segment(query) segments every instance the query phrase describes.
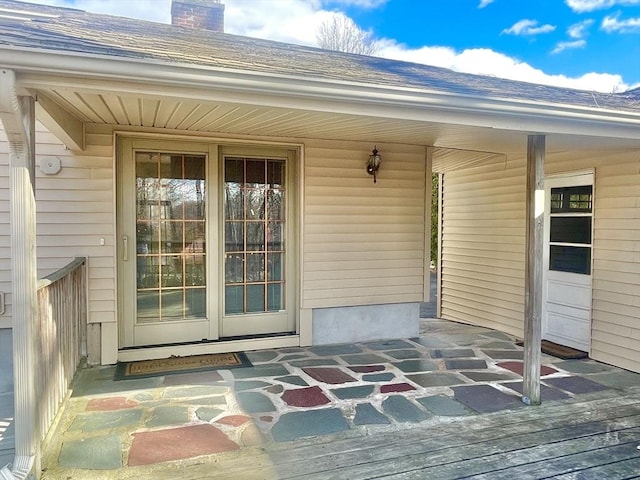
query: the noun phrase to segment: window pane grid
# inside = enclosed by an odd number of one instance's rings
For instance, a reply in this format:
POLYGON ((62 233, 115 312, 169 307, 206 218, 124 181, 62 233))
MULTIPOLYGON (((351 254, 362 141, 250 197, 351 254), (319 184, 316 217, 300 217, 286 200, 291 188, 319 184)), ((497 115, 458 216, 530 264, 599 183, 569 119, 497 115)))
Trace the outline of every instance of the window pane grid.
POLYGON ((285 214, 284 161, 263 158, 227 157, 224 162, 225 192, 225 314, 260 313, 284 309, 284 263, 285 243, 284 238, 285 226, 285 214))
POLYGON ((591 271, 591 259, 593 203, 593 187, 589 185, 552 188, 550 198, 551 204, 549 237, 549 270, 589 275, 591 271))
POLYGON ((136 157, 136 182, 137 186, 136 215, 137 230, 136 235, 137 301, 139 323, 169 320, 181 320, 206 317, 206 270, 205 266, 206 250, 206 214, 205 155, 182 155, 151 152, 137 152, 136 157))

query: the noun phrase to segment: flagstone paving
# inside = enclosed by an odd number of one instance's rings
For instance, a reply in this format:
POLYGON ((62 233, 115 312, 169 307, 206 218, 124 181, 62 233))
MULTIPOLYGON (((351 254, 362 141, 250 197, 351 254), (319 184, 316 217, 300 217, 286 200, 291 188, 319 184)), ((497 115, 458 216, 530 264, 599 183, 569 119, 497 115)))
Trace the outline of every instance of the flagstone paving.
MULTIPOLYGON (((363 428, 397 428, 454 417, 463 417, 526 408, 522 402, 522 350, 509 335, 486 329, 437 320, 422 322, 422 334, 419 338, 303 348, 288 348, 246 353, 254 366, 249 367, 143 379, 113 381, 115 367, 96 367, 80 370, 72 394, 44 456, 44 479, 69 478, 101 478, 99 473, 200 457, 206 458, 267 442, 286 442, 363 428)), ((588 360, 563 361, 543 354, 541 394, 543 401, 567 401, 580 396, 640 383, 640 375, 588 360)))

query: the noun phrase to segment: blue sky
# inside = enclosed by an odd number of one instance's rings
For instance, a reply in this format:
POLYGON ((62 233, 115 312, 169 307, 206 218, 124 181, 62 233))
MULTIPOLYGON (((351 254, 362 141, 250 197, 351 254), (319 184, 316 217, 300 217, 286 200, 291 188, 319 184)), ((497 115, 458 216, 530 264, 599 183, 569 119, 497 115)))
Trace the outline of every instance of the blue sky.
MULTIPOLYGON (((380 47, 378 55, 386 57, 435 65, 465 72, 603 92, 622 91, 640 86, 640 0, 222 0, 225 5, 225 30, 230 33, 310 45, 315 45, 317 27, 333 15, 347 15, 359 28, 372 32, 380 47)), ((170 0, 28 0, 34 3, 43 3, 170 23, 170 0)))

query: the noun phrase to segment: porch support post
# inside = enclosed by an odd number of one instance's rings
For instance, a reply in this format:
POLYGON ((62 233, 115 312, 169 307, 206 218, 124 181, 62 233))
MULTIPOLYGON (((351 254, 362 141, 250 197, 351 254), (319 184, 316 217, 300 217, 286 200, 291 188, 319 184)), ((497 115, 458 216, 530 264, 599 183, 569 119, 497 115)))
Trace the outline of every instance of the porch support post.
POLYGON ((528 405, 540 405, 541 333, 542 308, 543 238, 544 202, 544 179, 545 135, 529 135, 527 149, 526 208, 527 227, 526 236, 525 295, 524 343, 523 402, 528 405))
POLYGON ((35 384, 37 371, 36 352, 37 318, 37 300, 35 179, 35 107, 33 97, 17 97, 15 75, 12 70, 0 68, 0 117, 9 141, 10 179, 10 229, 13 343, 15 441, 15 457, 12 467, 14 478, 23 479, 39 473, 39 439, 35 384))

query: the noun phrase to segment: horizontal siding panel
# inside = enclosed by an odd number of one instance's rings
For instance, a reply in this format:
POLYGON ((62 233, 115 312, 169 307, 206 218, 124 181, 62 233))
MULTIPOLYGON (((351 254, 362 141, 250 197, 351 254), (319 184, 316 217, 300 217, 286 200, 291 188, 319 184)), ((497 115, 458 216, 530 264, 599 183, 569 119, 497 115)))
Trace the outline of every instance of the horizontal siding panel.
POLYGON ((403 145, 377 145, 383 160, 377 184, 365 171, 365 164, 372 145, 352 142, 323 142, 309 141, 305 146, 302 298, 303 308, 312 308, 421 301, 423 296, 425 172, 425 148, 403 145))
POLYGON ((493 283, 497 285, 509 284, 524 288, 524 276, 522 272, 508 269, 493 268, 491 272, 484 268, 479 268, 471 266, 458 264, 448 267, 448 277, 453 280, 460 279, 459 281, 466 281, 472 283, 480 281, 493 283))
POLYGON ((456 255, 449 253, 447 249, 443 249, 443 254, 446 255, 446 261, 443 261, 443 265, 447 266, 447 263, 456 264, 467 264, 471 268, 481 269, 486 271, 490 271, 494 268, 502 268, 506 270, 522 271, 522 260, 518 258, 517 254, 511 254, 511 259, 499 255, 499 252, 494 252, 494 259, 480 253, 468 250, 465 255, 456 255))
POLYGON ((325 298, 304 300, 305 308, 326 308, 332 306, 335 302, 336 306, 342 306, 346 307, 350 306, 373 305, 407 303, 418 303, 423 301, 423 295, 422 290, 418 293, 411 294, 406 292, 395 295, 382 294, 368 295, 364 295, 357 297, 351 295, 343 297, 338 297, 331 299, 325 298))
MULTIPOLYGON (((319 289, 315 290, 309 289, 305 295, 305 300, 333 299, 348 298, 352 296, 358 296, 360 297, 371 296, 371 292, 374 287, 352 287, 348 289, 338 288, 319 289)), ((416 294, 422 293, 422 286, 401 285, 381 285, 378 287, 384 289, 384 295, 398 295, 396 296, 416 294)))
POLYGON ((305 241, 305 246, 309 246, 317 244, 321 244, 325 245, 329 243, 341 244, 342 243, 353 242, 360 245, 367 245, 371 247, 375 250, 375 245, 379 243, 387 243, 400 244, 407 239, 407 234, 403 233, 386 233, 369 232, 365 233, 327 234, 309 234, 309 240, 305 241), (377 233, 373 237, 371 233, 377 233))
MULTIPOLYGON (((635 301, 629 301, 625 304, 602 300, 598 298, 594 298, 593 303, 593 311, 608 312, 620 316, 626 316, 640 319, 640 308, 635 301)), ((638 330, 638 334, 640 337, 640 327, 638 330)), ((610 298, 607 294, 605 298, 610 298)))
POLYGON ((634 254, 640 251, 640 244, 638 241, 630 240, 604 239, 595 239, 594 244, 594 258, 606 258, 606 256, 616 251, 624 254, 629 252, 634 254))
MULTIPOLYGON (((394 293, 392 287, 409 288, 421 282, 422 272, 414 277, 405 275, 395 277, 388 274, 383 278, 349 279, 339 279, 317 280, 316 281, 306 280, 309 287, 309 291, 318 292, 331 290, 332 291, 344 289, 363 289, 383 287, 390 293, 394 293)), ((401 289, 398 293, 402 293, 401 289)))
POLYGON ((83 201, 84 202, 68 201, 57 201, 55 202, 41 202, 38 206, 38 213, 87 213, 100 214, 107 213, 113 216, 113 201, 107 202, 83 201))
POLYGON ((633 254, 632 256, 631 254, 627 261, 611 260, 601 259, 599 258, 594 261, 594 269, 598 270, 637 274, 640 274, 640 262, 636 262, 632 261, 633 254))
POLYGON ((617 196, 613 197, 603 198, 599 196, 600 192, 596 192, 595 207, 596 211, 605 210, 613 210, 621 209, 623 210, 640 208, 640 198, 636 197, 621 197, 617 196))
POLYGON ((396 268, 410 268, 415 267, 417 263, 417 259, 396 260, 391 260, 374 258, 369 261, 363 262, 342 262, 336 261, 314 262, 316 263, 309 262, 309 265, 305 260, 305 273, 308 271, 335 271, 358 270, 379 271, 396 268))
POLYGON ((523 314, 524 259, 525 225, 524 217, 525 199, 524 189, 525 183, 524 170, 520 162, 509 162, 498 169, 495 165, 445 173, 443 179, 442 272, 441 313, 444 318, 501 330, 514 335, 521 335, 523 314))
MULTIPOLYGON (((494 313, 482 312, 472 306, 452 304, 442 308, 442 318, 449 320, 461 322, 474 325, 483 325, 487 328, 498 330, 509 334, 519 338, 523 338, 523 333, 522 322, 514 322, 514 318, 511 316, 502 317, 494 313)), ((522 312, 519 316, 523 316, 522 312)))
POLYGON ((519 245, 524 252, 524 244, 525 236, 523 235, 498 236, 488 235, 474 235, 473 238, 474 241, 470 241, 469 235, 465 234, 450 234, 446 235, 448 240, 452 240, 468 246, 475 244, 475 242, 488 243, 492 242, 497 245, 519 245))
POLYGON ((623 349, 601 342, 593 341, 592 346, 591 357, 595 360, 620 367, 632 371, 638 371, 638 366, 640 363, 640 354, 637 350, 623 349), (619 353, 617 355, 610 353, 611 351, 619 353))
POLYGON ((626 295, 636 296, 638 291, 639 286, 634 284, 626 284, 618 282, 606 281, 598 279, 594 279, 593 282, 593 286, 594 296, 596 292, 602 293, 603 295, 607 292, 618 293, 626 295))
POLYGON ((457 277, 449 275, 447 281, 442 284, 453 289, 462 290, 466 289, 472 293, 492 296, 497 298, 504 294, 504 298, 508 298, 517 303, 522 303, 522 296, 524 292, 524 286, 506 282, 498 282, 496 277, 485 274, 483 279, 473 279, 469 277, 457 277))
POLYGON ((116 309, 115 302, 114 195, 113 191, 114 181, 112 133, 87 135, 87 149, 80 153, 70 152, 52 135, 42 127, 37 135, 38 143, 37 163, 45 156, 52 155, 60 157, 62 168, 56 176, 44 176, 38 170, 36 182, 38 266, 41 271, 54 271, 65 265, 72 258, 78 256, 88 256, 89 301, 88 306, 89 322, 115 321, 116 309), (102 237, 106 245, 99 245, 102 237))
MULTIPOLYGON (((629 216, 622 216, 614 218, 607 218, 599 217, 595 219, 594 226, 596 230, 616 231, 625 230, 631 230, 635 231, 637 236, 635 237, 639 242, 640 240, 640 219, 636 215, 632 217, 630 213, 629 216)), ((604 216, 605 212, 598 212, 599 214, 604 216)))
MULTIPOLYGON (((474 241, 473 245, 476 250, 483 252, 487 252, 487 255, 499 255, 501 258, 503 254, 516 254, 523 255, 522 247, 521 243, 508 243, 486 242, 474 241), (499 252, 496 252, 496 245, 500 245, 499 252)), ((469 247, 469 241, 459 241, 450 239, 447 243, 447 248, 452 252, 453 252, 469 247)))
POLYGON ((374 192, 371 191, 372 180, 367 178, 367 181, 360 186, 354 183, 350 188, 338 187, 331 185, 321 186, 305 185, 305 205, 321 204, 323 198, 327 197, 344 198, 349 199, 354 198, 355 203, 359 200, 376 203, 379 199, 388 198, 402 198, 407 199, 419 197, 424 194, 424 184, 417 188, 400 187, 392 188, 387 184, 384 189, 379 189, 374 192))
MULTIPOLYGON (((356 234, 365 231, 370 235, 375 235, 385 233, 390 230, 388 225, 377 223, 372 223, 357 225, 345 221, 341 218, 336 219, 341 221, 334 224, 315 224, 305 225, 305 234, 309 235, 326 234, 356 234)), ((419 223, 411 223, 401 224, 393 223, 393 231, 408 236, 404 239, 412 240, 417 235, 422 235, 424 232, 423 222, 419 223)))
POLYGON ((640 173, 638 169, 637 154, 619 158, 617 162, 604 162, 596 168, 595 181, 593 299, 591 357, 635 371, 640 372, 640 292, 640 173))
MULTIPOLYGON (((310 251, 305 252, 306 261, 310 264, 318 262, 336 261, 355 262, 367 262, 373 256, 381 254, 384 250, 365 249, 361 246, 359 251, 339 251, 329 252, 323 251, 319 253, 314 253, 310 251)), ((422 250, 405 250, 400 242, 384 256, 391 260, 395 259, 399 260, 412 259, 420 261, 422 257, 422 250)))
MULTIPOLYGON (((361 280, 370 278, 370 272, 368 269, 354 270, 337 271, 333 270, 305 272, 305 281, 310 282, 321 280, 329 280, 333 281, 340 280, 351 280, 349 279, 361 280)), ((414 268, 406 268, 402 269, 398 268, 395 269, 391 268, 384 270, 385 276, 389 278, 405 276, 412 277, 416 277, 423 274, 423 267, 416 267, 414 268)))
POLYGON ((502 290, 498 290, 490 288, 486 288, 476 285, 472 285, 451 281, 445 281, 442 286, 448 290, 450 294, 457 294, 464 295, 466 300, 470 301, 478 305, 478 309, 485 309, 487 306, 499 308, 504 312, 511 311, 520 311, 520 308, 515 309, 514 305, 519 306, 522 302, 522 290, 511 293, 502 290))

